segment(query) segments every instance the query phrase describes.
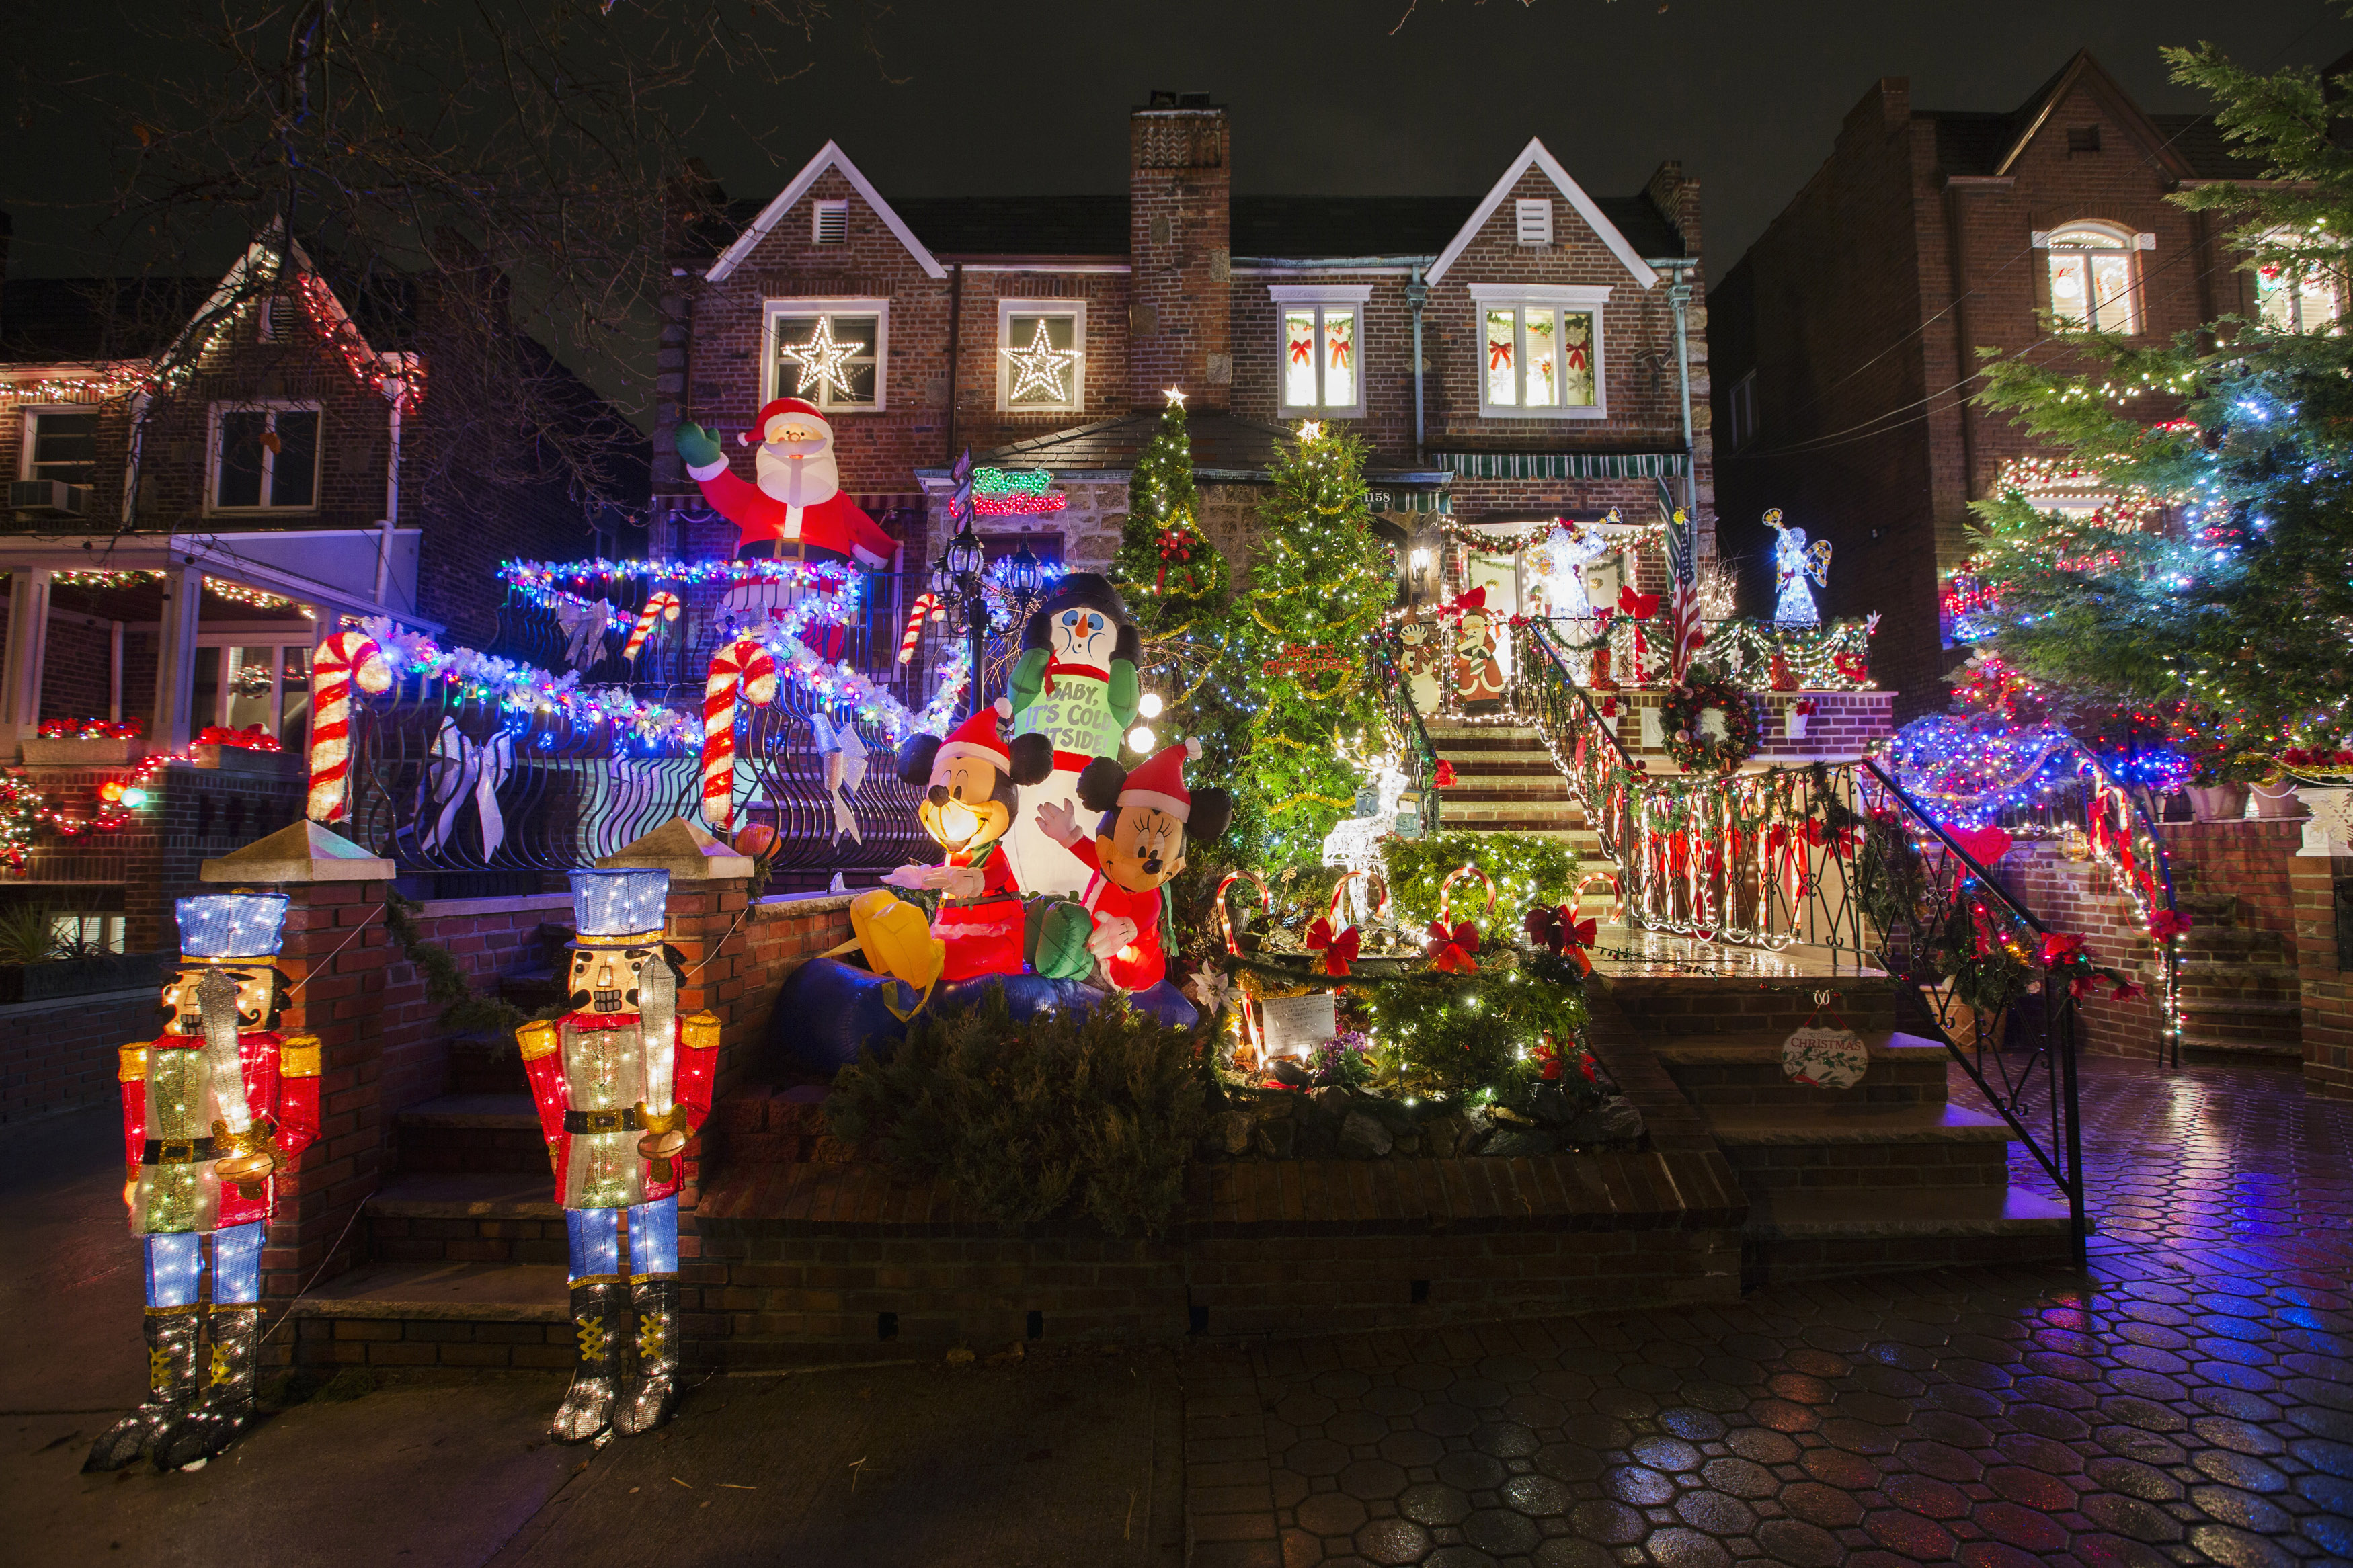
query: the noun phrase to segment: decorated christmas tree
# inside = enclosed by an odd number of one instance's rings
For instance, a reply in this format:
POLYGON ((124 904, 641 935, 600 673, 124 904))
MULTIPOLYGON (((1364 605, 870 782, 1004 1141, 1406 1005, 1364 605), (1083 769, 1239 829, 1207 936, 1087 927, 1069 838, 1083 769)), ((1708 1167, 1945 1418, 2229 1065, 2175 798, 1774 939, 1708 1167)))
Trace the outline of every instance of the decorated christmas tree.
POLYGON ((1362 473, 1367 448, 1347 432, 1325 432, 1311 422, 1296 441, 1279 445, 1248 588, 1237 595, 1229 642, 1236 685, 1249 694, 1250 734, 1236 782, 1262 816, 1261 854, 1271 867, 1315 864, 1326 832, 1354 810, 1356 791, 1380 745, 1381 720, 1369 658, 1373 637, 1396 595, 1395 577, 1372 533, 1362 473))
POLYGON ((1226 563, 1201 531, 1186 415, 1181 395, 1171 394, 1160 428, 1138 456, 1131 479, 1128 515, 1111 575, 1146 638, 1179 633, 1219 605, 1227 584, 1226 563))

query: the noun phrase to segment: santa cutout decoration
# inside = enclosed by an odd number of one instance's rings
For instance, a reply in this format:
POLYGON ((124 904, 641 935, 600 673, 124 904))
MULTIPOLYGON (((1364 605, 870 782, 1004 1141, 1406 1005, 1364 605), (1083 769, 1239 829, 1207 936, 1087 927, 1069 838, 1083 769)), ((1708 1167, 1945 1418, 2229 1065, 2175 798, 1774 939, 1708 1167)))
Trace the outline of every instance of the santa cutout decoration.
POLYGON ((1076 808, 1081 771, 1098 759, 1116 759, 1122 739, 1139 713, 1140 636, 1115 588, 1101 574, 1076 572, 1064 577, 1023 628, 1022 654, 1009 679, 1014 736, 1041 735, 1052 745, 1052 771, 1043 781, 1023 781, 1022 808, 1004 841, 1015 877, 1023 890, 1035 894, 1073 894, 1087 882, 1092 868, 1037 826, 1038 812, 1050 804, 1076 808))

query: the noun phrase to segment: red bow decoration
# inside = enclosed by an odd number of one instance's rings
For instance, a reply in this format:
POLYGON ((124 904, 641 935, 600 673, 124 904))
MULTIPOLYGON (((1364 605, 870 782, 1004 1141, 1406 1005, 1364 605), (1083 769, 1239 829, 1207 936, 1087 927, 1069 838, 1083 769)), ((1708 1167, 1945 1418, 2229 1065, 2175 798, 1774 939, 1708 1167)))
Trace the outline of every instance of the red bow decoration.
POLYGON ((1971 830, 1954 830, 1951 837, 1960 848, 1980 866, 1990 868, 2002 858, 2013 845, 2013 837, 1998 826, 1971 830))
POLYGON ((1530 938, 1556 955, 1563 956, 1577 963, 1581 973, 1590 973, 1591 962, 1584 950, 1591 948, 1598 935, 1595 919, 1577 920, 1573 908, 1565 905, 1548 907, 1539 906, 1530 910, 1524 921, 1530 938))
POLYGON ((1661 599, 1660 594, 1641 594, 1628 586, 1621 588, 1617 607, 1623 614, 1634 620, 1647 620, 1655 615, 1661 599))
POLYGON ((1438 920, 1429 924, 1425 949, 1438 973, 1474 973, 1480 968, 1474 955, 1479 944, 1479 933, 1475 923, 1469 921, 1459 921, 1451 929, 1438 920))
POLYGON ((1361 938, 1358 929, 1352 925, 1335 935, 1329 918, 1319 918, 1310 926, 1305 939, 1308 950, 1324 952, 1324 973, 1332 976, 1346 976, 1360 954, 1361 938))
POLYGON ((1194 540, 1180 528, 1171 527, 1162 531, 1156 541, 1160 563, 1155 573, 1155 591, 1165 591, 1166 572, 1170 562, 1188 563, 1193 551, 1194 540))
POLYGON ((2158 909, 2152 911, 2147 923, 2147 928, 2152 937, 2159 941, 2186 933, 2193 923, 2189 916, 2167 909, 2158 909))
POLYGON ((2086 939, 2084 935, 2051 932, 2044 935, 2041 950, 2041 962, 2047 968, 2061 967, 2084 961, 2083 948, 2086 939))

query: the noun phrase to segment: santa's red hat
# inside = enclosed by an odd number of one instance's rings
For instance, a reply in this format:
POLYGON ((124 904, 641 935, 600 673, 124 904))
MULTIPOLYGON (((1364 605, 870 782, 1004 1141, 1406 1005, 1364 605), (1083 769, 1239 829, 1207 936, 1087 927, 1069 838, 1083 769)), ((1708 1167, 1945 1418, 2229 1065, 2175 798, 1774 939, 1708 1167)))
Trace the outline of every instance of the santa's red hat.
POLYGON ((772 422, 780 416, 790 416, 816 425, 830 435, 830 426, 825 416, 816 405, 801 398, 777 398, 765 405, 759 413, 754 427, 741 434, 738 440, 744 445, 752 446, 765 440, 772 422))
POLYGON ((935 755, 934 766, 964 756, 987 761, 1001 772, 1011 772, 1011 756, 1007 743, 1001 734, 1001 718, 1010 706, 1001 699, 997 705, 979 710, 968 718, 942 742, 935 755))
POLYGON ((1119 806, 1140 805, 1171 814, 1180 824, 1188 821, 1191 811, 1191 797, 1183 777, 1183 763, 1201 756, 1200 742, 1190 739, 1166 748, 1130 773, 1118 796, 1119 806))

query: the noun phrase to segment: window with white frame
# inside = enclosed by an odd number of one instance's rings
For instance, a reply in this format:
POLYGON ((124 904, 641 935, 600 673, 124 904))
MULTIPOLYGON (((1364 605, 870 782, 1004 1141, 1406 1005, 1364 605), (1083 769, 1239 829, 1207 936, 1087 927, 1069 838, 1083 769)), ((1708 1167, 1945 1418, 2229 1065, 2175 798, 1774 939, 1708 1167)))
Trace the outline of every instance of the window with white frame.
POLYGON ((1360 351, 1364 309, 1370 293, 1370 286, 1271 285, 1280 324, 1280 403, 1284 413, 1359 418, 1365 407, 1363 366, 1360 351))
POLYGON ((1480 327, 1478 360, 1481 413, 1485 416, 1603 417, 1607 412, 1602 358, 1603 307, 1609 290, 1602 286, 1473 285, 1470 289, 1480 327))
POLYGON ((768 398, 797 397, 827 410, 879 411, 884 409, 889 300, 881 299, 771 300, 767 307, 770 374, 768 398))
POLYGON ((2045 237, 2051 309, 2061 327, 2126 334, 2138 331, 2135 285, 2136 236, 2104 224, 2077 223, 2053 230, 2045 237))
MULTIPOLYGON (((2345 279, 2339 268, 2324 263, 2297 264, 2287 260, 2259 264, 2254 270, 2258 318, 2274 331, 2304 332, 2334 326, 2345 310, 2345 279)), ((2265 236, 2265 244, 2281 245, 2293 241, 2292 233, 2280 229, 2265 236)))
POLYGON ((1007 299, 999 300, 997 407, 1004 412, 1068 412, 1082 409, 1084 402, 1085 351, 1085 307, 1082 300, 1007 299))
POLYGON ((290 751, 298 750, 308 735, 311 641, 288 639, 293 633, 246 632, 200 634, 191 679, 193 719, 197 727, 216 726, 241 731, 256 726, 279 739, 290 751))
POLYGON ((208 511, 309 510, 316 506, 320 450, 321 413, 316 404, 217 405, 212 408, 211 475, 207 491, 208 511))
POLYGON ((92 406, 32 410, 26 415, 21 478, 87 486, 96 483, 98 411, 92 406))

